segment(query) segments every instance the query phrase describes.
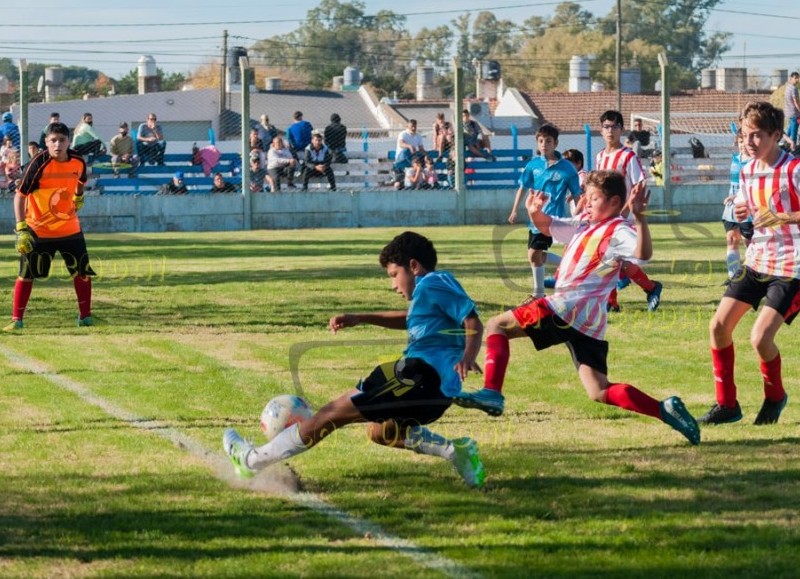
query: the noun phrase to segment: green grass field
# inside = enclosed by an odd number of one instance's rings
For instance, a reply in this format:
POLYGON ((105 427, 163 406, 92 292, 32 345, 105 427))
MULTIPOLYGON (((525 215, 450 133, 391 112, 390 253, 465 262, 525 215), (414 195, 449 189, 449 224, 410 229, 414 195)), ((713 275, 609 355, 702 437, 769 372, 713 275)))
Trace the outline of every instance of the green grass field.
MULTIPOLYGON (((737 381, 745 417, 741 423, 703 430, 703 443, 695 448, 663 423, 588 401, 563 347, 537 353, 529 342, 514 341, 506 388, 507 412, 496 420, 455 406, 433 428, 449 436, 469 435, 478 440, 490 479, 484 492, 468 490, 444 461, 368 444, 362 426, 345 429, 290 464, 269 469, 248 486, 236 481, 220 447, 221 430, 229 424, 259 442, 258 415, 268 398, 299 389, 316 407, 351 386, 377 363, 398 356, 405 334, 372 327, 357 327, 333 336, 325 329, 328 318, 337 312, 406 308, 377 262, 378 252, 401 228, 87 236, 96 269, 94 312, 103 325, 77 329, 74 290, 62 267, 35 286, 22 334, 0 336, 0 577, 173 576, 444 577, 797 577, 800 560, 800 459, 798 331, 787 326, 779 335, 790 402, 778 426, 752 426, 762 398, 761 376, 747 336, 754 316, 747 316, 737 331, 737 381)), ((664 283, 663 305, 656 313, 647 313, 643 292, 634 286, 621 293, 622 312, 611 317, 610 378, 631 383, 659 398, 678 393, 696 416, 706 411, 714 399, 707 334, 708 322, 723 290, 725 248, 722 227, 715 223, 653 227, 656 255, 646 271, 664 283)), ((479 306, 484 320, 524 299, 530 276, 522 227, 419 228, 437 244, 441 268, 454 272, 479 306)), ((3 301, 8 314, 16 265, 10 236, 4 236, 3 301)), ((481 378, 472 376, 465 387, 479 387, 481 378)))

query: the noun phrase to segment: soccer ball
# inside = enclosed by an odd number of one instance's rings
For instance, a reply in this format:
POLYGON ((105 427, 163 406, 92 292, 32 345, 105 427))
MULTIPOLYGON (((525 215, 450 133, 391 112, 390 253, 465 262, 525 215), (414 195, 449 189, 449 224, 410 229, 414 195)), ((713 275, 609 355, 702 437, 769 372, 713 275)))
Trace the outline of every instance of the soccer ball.
POLYGON ((285 394, 275 397, 268 402, 262 412, 260 418, 260 426, 267 439, 271 440, 278 434, 286 428, 303 420, 312 416, 313 411, 308 403, 302 398, 298 396, 285 394))

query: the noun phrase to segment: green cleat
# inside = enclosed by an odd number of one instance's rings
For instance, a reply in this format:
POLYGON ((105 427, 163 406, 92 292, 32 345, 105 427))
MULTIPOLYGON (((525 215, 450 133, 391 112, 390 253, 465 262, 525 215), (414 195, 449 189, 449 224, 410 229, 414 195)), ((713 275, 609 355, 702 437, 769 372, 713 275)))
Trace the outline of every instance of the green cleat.
POLYGON ((232 428, 227 428, 223 435, 223 447, 232 462, 237 475, 244 478, 250 478, 255 475, 255 471, 247 466, 246 461, 246 457, 253 448, 252 444, 244 439, 232 428))
POLYGON ((685 407, 681 399, 675 395, 660 402, 660 407, 661 419, 667 424, 685 436, 691 444, 696 445, 700 444, 700 431, 696 421, 685 407))
POLYGON ((83 318, 78 318, 77 325, 79 327, 89 327, 94 325, 94 321, 91 315, 83 318))
POLYGON ((13 332, 21 330, 24 328, 23 320, 19 319, 12 320, 6 325, 3 329, 4 332, 13 332))
POLYGON ((479 455, 477 442, 470 438, 466 437, 457 439, 452 441, 454 451, 451 461, 455 469, 469 487, 481 489, 484 486, 486 475, 484 466, 479 455))
POLYGON ((471 392, 462 392, 453 398, 453 402, 457 405, 462 407, 479 409, 488 414, 495 417, 502 415, 504 408, 504 396, 499 392, 485 388, 471 392))

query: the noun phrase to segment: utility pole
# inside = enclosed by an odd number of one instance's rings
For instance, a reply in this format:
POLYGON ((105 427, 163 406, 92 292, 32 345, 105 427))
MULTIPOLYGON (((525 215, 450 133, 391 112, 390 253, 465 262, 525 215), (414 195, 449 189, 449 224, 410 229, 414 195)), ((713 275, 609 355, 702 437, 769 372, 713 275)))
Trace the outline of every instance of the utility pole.
POLYGON ((622 25, 621 4, 621 0, 617 0, 616 3, 617 8, 616 23, 616 50, 615 55, 617 102, 617 109, 621 114, 622 108, 621 77, 621 47, 622 25))
POLYGON ((222 53, 222 63, 220 69, 220 82, 219 105, 220 122, 222 120, 221 117, 226 107, 226 77, 227 53, 228 31, 224 30, 223 34, 222 53))

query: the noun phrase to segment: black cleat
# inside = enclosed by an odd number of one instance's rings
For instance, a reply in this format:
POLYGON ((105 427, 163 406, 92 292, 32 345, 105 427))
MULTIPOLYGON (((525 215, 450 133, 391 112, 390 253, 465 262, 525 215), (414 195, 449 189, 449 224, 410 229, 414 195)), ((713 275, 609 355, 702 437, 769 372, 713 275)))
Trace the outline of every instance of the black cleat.
POLYGON ((764 425, 777 423, 782 411, 786 405, 788 400, 788 395, 785 395, 783 399, 779 401, 773 401, 765 399, 759 412, 754 422, 755 425, 764 425))
POLYGON ((712 425, 737 422, 742 419, 742 414, 740 406, 737 400, 735 407, 731 408, 715 404, 706 414, 699 418, 697 422, 701 424, 712 425))

